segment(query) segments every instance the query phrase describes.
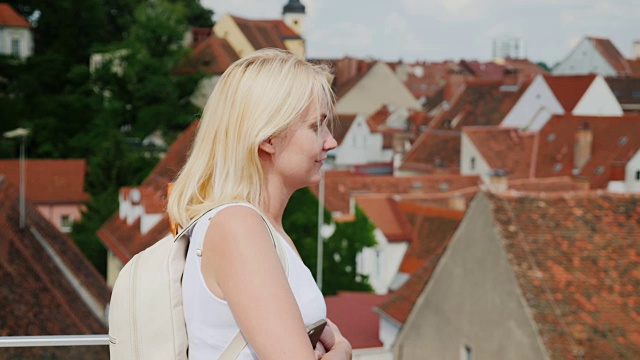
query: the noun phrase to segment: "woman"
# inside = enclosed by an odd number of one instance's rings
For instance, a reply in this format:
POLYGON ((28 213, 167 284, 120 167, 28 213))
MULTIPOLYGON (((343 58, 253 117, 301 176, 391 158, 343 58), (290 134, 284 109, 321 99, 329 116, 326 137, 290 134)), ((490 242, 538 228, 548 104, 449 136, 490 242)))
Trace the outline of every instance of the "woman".
POLYGON ((195 226, 192 233, 183 280, 184 311, 189 339, 189 356, 192 360, 217 358, 239 329, 249 343, 238 359, 350 359, 352 348, 333 323, 329 321, 315 350, 311 346, 304 326, 326 317, 326 307, 321 293, 282 226, 282 216, 288 200, 295 190, 320 181, 320 168, 329 151, 338 145, 327 127, 334 114, 334 99, 328 80, 331 76, 325 67, 308 63, 284 51, 268 49, 254 53, 233 63, 221 77, 206 104, 190 155, 173 186, 168 205, 169 216, 176 225, 184 227, 193 219, 208 212, 195 226), (260 214, 266 218, 275 230, 275 240, 285 245, 288 273, 284 272, 269 232, 260 214), (195 248, 203 241, 201 252, 195 248))

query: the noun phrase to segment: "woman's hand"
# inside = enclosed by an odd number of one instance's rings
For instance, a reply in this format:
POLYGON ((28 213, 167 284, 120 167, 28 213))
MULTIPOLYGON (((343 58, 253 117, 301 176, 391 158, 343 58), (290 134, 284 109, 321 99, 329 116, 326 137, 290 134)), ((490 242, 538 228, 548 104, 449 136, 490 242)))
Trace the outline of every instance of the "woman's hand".
POLYGON ((320 338, 319 344, 321 344, 328 351, 320 358, 327 360, 334 359, 345 360, 343 359, 350 360, 352 357, 352 349, 350 344, 346 338, 341 333, 336 325, 327 318, 327 324, 320 338))
POLYGON ((326 350, 322 343, 319 341, 316 346, 314 353, 316 356, 316 360, 320 360, 326 354, 326 350))

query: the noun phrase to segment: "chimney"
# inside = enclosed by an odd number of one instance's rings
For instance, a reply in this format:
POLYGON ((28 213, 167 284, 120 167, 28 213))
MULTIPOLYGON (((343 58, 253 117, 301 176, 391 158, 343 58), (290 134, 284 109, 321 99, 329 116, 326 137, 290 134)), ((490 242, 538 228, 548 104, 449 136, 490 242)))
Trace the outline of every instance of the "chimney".
POLYGON ((460 211, 465 211, 466 209, 466 202, 464 196, 463 196, 459 194, 454 195, 448 199, 448 202, 449 208, 460 211))
POLYGON ((589 178, 582 176, 576 176, 575 175, 574 180, 577 184, 580 190, 589 190, 590 188, 590 182, 589 178))
POLYGON ((589 160, 592 152, 593 134, 586 121, 585 121, 581 127, 577 131, 575 136, 574 159, 574 169, 580 170, 589 160))
POLYGON ((494 169, 489 171, 489 185, 492 190, 497 191, 506 191, 508 188, 508 181, 507 176, 505 171, 501 169, 494 169))
POLYGON ((632 44, 632 58, 635 59, 640 59, 640 40, 635 40, 632 44))

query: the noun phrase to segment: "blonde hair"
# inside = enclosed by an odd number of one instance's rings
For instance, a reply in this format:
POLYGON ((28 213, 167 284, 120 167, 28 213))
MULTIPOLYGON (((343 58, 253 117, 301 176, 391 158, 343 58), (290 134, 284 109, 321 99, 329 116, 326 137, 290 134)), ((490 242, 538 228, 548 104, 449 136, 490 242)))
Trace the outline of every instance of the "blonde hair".
POLYGON ((332 77, 327 66, 309 63, 285 51, 274 49, 262 49, 235 62, 224 72, 205 105, 196 136, 186 163, 174 183, 168 201, 167 210, 170 218, 177 226, 184 227, 193 219, 220 204, 237 201, 248 202, 262 210, 265 201, 263 192, 264 176, 258 153, 259 145, 264 141, 287 130, 300 121, 311 109, 315 109, 318 120, 323 112, 330 121, 335 116, 335 99, 328 80, 332 77))

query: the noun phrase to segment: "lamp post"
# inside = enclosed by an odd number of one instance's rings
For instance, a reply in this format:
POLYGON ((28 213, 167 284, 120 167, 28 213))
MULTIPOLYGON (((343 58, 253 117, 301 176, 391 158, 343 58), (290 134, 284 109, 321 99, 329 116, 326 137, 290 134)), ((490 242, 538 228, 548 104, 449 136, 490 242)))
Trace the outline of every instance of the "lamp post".
POLYGON ((316 278, 319 289, 322 290, 323 272, 323 253, 324 241, 332 236, 336 229, 336 226, 334 222, 330 224, 324 224, 324 211, 325 189, 325 173, 321 168, 321 177, 319 187, 318 223, 317 246, 317 276, 316 278))
POLYGON ((322 227, 324 223, 324 192, 325 188, 324 183, 324 172, 321 167, 320 172, 319 194, 318 219, 317 248, 317 274, 316 278, 317 284, 320 290, 322 290, 322 282, 323 260, 323 247, 324 239, 322 235, 322 227))
POLYGON ((20 221, 20 229, 25 229, 25 194, 26 190, 25 155, 25 141, 26 137, 30 134, 30 130, 23 128, 18 128, 4 133, 3 136, 8 139, 16 138, 21 137, 20 154, 20 176, 19 199, 20 221))

